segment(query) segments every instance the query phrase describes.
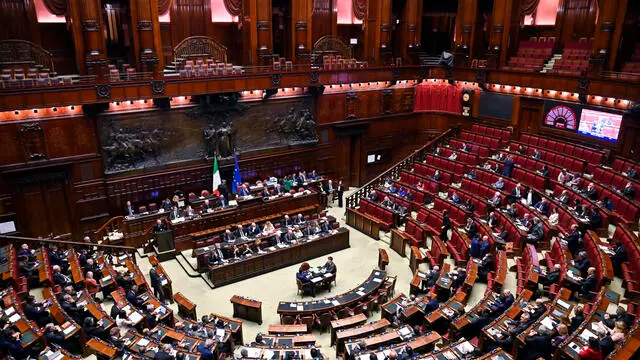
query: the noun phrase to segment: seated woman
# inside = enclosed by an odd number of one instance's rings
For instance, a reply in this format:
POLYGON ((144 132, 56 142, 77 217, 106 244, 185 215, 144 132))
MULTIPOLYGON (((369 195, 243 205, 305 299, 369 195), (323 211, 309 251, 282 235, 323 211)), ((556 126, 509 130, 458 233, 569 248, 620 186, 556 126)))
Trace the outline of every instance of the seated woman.
POLYGON ((306 283, 310 282, 311 278, 311 276, 309 272, 309 268, 310 268, 309 264, 305 262, 305 263, 301 264, 300 268, 296 274, 296 278, 302 282, 302 283, 306 283))
POLYGON ((555 208, 552 208, 551 213, 548 218, 550 225, 557 225, 559 222, 559 214, 557 208, 553 207, 555 208))
POLYGON ((265 235, 267 235, 271 234, 275 232, 275 228, 273 224, 269 221, 268 221, 264 224, 262 233, 265 235))

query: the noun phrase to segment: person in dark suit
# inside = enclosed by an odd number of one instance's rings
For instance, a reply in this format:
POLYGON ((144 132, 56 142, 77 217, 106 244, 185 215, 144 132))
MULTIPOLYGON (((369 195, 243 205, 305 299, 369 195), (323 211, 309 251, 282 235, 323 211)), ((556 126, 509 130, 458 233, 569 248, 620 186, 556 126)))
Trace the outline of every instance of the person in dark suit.
POLYGON ((569 332, 570 334, 574 332, 584 321, 584 309, 582 305, 577 305, 574 310, 574 314, 573 318, 571 318, 569 326, 569 332))
POLYGON ((512 189, 511 193, 511 197, 513 201, 519 201, 522 197, 522 193, 523 191, 521 186, 519 183, 512 189))
POLYGON ((241 225, 243 224, 238 224, 237 227, 236 232, 235 234, 236 238, 245 238, 249 236, 249 234, 248 229, 246 229, 241 225))
POLYGON ((343 201, 344 187, 342 181, 343 180, 339 180, 336 189, 336 193, 338 200, 338 205, 341 209, 343 206, 343 201))
POLYGON ((238 196, 246 196, 250 195, 250 193, 246 185, 244 184, 242 184, 238 189, 238 196))
POLYGON ((30 296, 26 299, 23 311, 28 320, 37 322, 38 326, 42 327, 49 323, 54 322, 46 308, 45 304, 36 302, 34 296, 30 296))
POLYGON ((157 218, 156 223, 153 228, 153 232, 156 233, 167 231, 167 227, 163 220, 162 219, 158 219, 157 218))
POLYGON ((579 252, 577 257, 573 260, 571 260, 572 265, 579 271, 581 276, 584 277, 587 275, 587 271, 591 266, 590 262, 585 251, 580 251, 582 252, 579 252))
POLYGON ((268 187, 265 186, 261 192, 260 195, 262 198, 268 198, 272 195, 271 194, 269 190, 268 187))
POLYGON ((563 190, 561 194, 556 198, 556 200, 563 204, 568 205, 570 201, 569 195, 567 190, 563 190))
POLYGON ((143 305, 144 301, 137 295, 138 287, 134 283, 126 294, 126 299, 135 307, 139 309, 141 309, 143 305))
POLYGON ((222 195, 221 194, 218 198, 218 200, 217 205, 220 207, 225 208, 229 206, 229 203, 228 198, 227 198, 222 195))
POLYGON ((501 206, 501 199, 500 192, 496 191, 494 195, 491 199, 488 199, 488 201, 493 207, 497 209, 498 208, 501 206))
POLYGON ((72 285, 72 282, 70 278, 61 272, 61 267, 56 265, 52 267, 53 273, 53 278, 55 285, 59 285, 63 288, 69 285, 72 285))
POLYGON ((424 291, 430 288, 435 285, 440 276, 440 270, 439 266, 434 266, 432 270, 428 273, 422 281, 421 284, 422 290, 424 291))
POLYGON ((615 326, 615 324, 618 320, 624 322, 627 328, 631 328, 633 325, 636 317, 632 314, 627 312, 623 306, 617 306, 616 313, 612 315, 607 313, 604 317, 603 323, 612 330, 615 326))
POLYGON ((539 282, 546 286, 550 286, 557 283, 558 282, 560 278, 561 264, 557 263, 554 267, 553 271, 550 271, 544 276, 539 277, 539 282))
POLYGON ((168 198, 167 198, 162 202, 161 207, 164 211, 164 212, 168 212, 171 211, 172 205, 173 205, 170 199, 168 198))
POLYGON ((571 231, 572 231, 565 239, 566 243, 567 241, 567 246, 573 257, 575 257, 578 252, 581 248, 580 239, 580 235, 578 229, 578 225, 576 224, 572 224, 571 227, 571 231))
POLYGON ((447 210, 443 210, 442 214, 443 214, 441 230, 440 237, 445 243, 448 239, 448 232, 451 227, 451 222, 447 210))
POLYGON ((289 215, 284 215, 283 219, 281 222, 281 227, 285 229, 290 226, 293 226, 294 224, 293 220, 290 219, 289 215))
POLYGON ((475 206, 472 200, 470 199, 469 198, 464 206, 465 210, 470 213, 473 214, 475 209, 475 206))
POLYGON ((595 183, 590 183, 585 191, 584 190, 585 196, 586 196, 591 200, 597 200, 598 196, 597 190, 594 184, 595 183))
POLYGON ((597 284, 596 269, 593 267, 591 267, 587 270, 588 276, 582 280, 578 292, 582 297, 588 296, 591 292, 595 292, 597 284))
POLYGON ((279 196, 279 195, 283 195, 285 192, 285 191, 279 183, 277 183, 274 188, 273 191, 274 195, 279 196))
POLYGON ((82 327, 86 335, 104 340, 108 339, 107 338, 107 332, 103 329, 97 326, 94 317, 86 317, 83 322, 82 327))
POLYGON ((497 216, 494 212, 490 212, 489 215, 487 222, 488 226, 492 228, 494 228, 498 226, 499 225, 498 221, 497 216))
POLYGON ((132 207, 131 201, 127 201, 124 210, 124 216, 133 216, 135 215, 135 211, 133 205, 132 207))
POLYGON ((181 213, 177 206, 172 206, 171 211, 169 215, 169 219, 171 220, 175 220, 181 217, 181 213))
POLYGON ((635 190, 631 182, 627 182, 625 186, 621 191, 624 196, 632 200, 635 198, 635 190))
POLYGON ((320 225, 321 232, 325 233, 329 233, 331 231, 331 227, 328 221, 323 221, 320 225))
POLYGON ((511 175, 513 168, 514 165, 513 158, 512 156, 508 156, 505 161, 504 163, 503 172, 502 171, 503 176, 507 177, 511 177, 511 175))
POLYGON ((491 253, 488 253, 484 255, 478 268, 478 279, 482 281, 482 282, 486 282, 487 281, 487 277, 489 273, 495 270, 495 266, 493 257, 491 253))
POLYGON ((165 297, 164 290, 161 282, 165 279, 158 273, 158 264, 156 263, 152 265, 152 266, 149 272, 150 280, 152 288, 153 288, 154 294, 160 301, 164 301, 165 297))
POLYGON ((543 240, 544 234, 544 229, 543 225, 538 217, 534 217, 533 219, 533 223, 534 225, 529 229, 528 234, 526 240, 526 242, 534 245, 543 240))
POLYGON ((260 235, 262 231, 261 230, 259 226, 254 222, 252 222, 248 230, 248 235, 254 237, 260 235))
POLYGON ((60 303, 62 308, 65 313, 73 318, 76 322, 81 323, 81 320, 83 320, 80 315, 81 313, 81 309, 77 307, 77 305, 72 295, 68 294, 64 294, 60 303))
POLYGON ((549 175, 549 170, 547 166, 548 165, 543 165, 541 169, 538 172, 544 177, 548 177, 549 175))
POLYGON ((214 344, 214 340, 209 338, 205 342, 198 345, 196 349, 200 354, 200 358, 203 360, 215 360, 215 356, 211 350, 214 344))
POLYGON ((476 223, 475 222, 470 216, 468 219, 467 217, 467 222, 465 225, 464 229, 467 234, 468 237, 472 239, 476 236, 477 232, 478 232, 476 223))
POLYGON ((378 201, 378 197, 377 192, 373 191, 371 191, 367 197, 367 199, 373 202, 377 202, 378 201))
POLYGON ((546 359, 550 357, 552 352, 550 331, 542 324, 537 330, 531 330, 525 338, 524 342, 525 344, 524 348, 520 351, 518 359, 523 360, 536 360, 540 358, 546 359))
POLYGON ((589 229, 595 231, 601 227, 602 223, 602 216, 598 207, 592 207, 591 210, 591 214, 589 217, 589 229))
POLYGON ((302 226, 305 225, 306 221, 301 213, 299 213, 296 218, 294 222, 294 225, 298 225, 302 226))
POLYGON ((333 257, 329 256, 327 259, 327 262, 323 265, 324 268, 328 273, 335 274, 337 270, 335 263, 333 261, 333 257))
POLYGON ((290 243, 296 239, 295 235, 291 229, 288 229, 286 233, 282 236, 284 242, 289 243, 290 243))
POLYGON ((209 210, 213 210, 213 206, 210 203, 209 199, 205 199, 203 203, 200 208, 200 210, 202 214, 206 214, 209 210))
POLYGON ((222 234, 222 242, 231 242, 235 240, 236 238, 234 234, 232 233, 230 229, 226 229, 224 234, 222 234))
POLYGON ((176 359, 171 355, 169 353, 171 350, 171 346, 168 344, 163 344, 161 348, 156 352, 154 356, 154 360, 169 360, 176 359))
POLYGON ((218 185, 217 189, 220 196, 224 197, 225 203, 228 204, 229 202, 229 194, 227 190, 226 181, 227 180, 222 180, 220 185, 218 185))
POLYGON ((622 271, 621 264, 627 261, 627 255, 626 251, 624 247, 620 241, 618 241, 613 249, 614 253, 611 257, 612 264, 614 271, 615 275, 622 278, 622 271))
POLYGON ((547 199, 544 198, 534 205, 534 208, 543 215, 546 216, 548 216, 549 210, 549 204, 547 200, 547 199))

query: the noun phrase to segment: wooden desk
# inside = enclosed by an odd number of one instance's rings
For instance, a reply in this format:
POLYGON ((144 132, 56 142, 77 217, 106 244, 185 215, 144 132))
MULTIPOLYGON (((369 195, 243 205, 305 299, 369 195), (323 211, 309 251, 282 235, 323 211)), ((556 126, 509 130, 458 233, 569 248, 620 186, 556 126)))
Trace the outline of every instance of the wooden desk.
POLYGON ((234 295, 230 300, 233 305, 234 313, 233 317, 241 318, 255 322, 262 325, 262 312, 261 310, 262 302, 234 295))
POLYGON ((176 302, 178 306, 179 313, 182 317, 189 318, 194 320, 198 320, 196 312, 196 305, 179 292, 175 294, 174 293, 173 297, 176 302))
POLYGON ((314 240, 310 240, 283 248, 276 248, 263 254, 255 254, 240 260, 221 265, 209 267, 209 277, 212 283, 216 286, 221 286, 268 272, 338 251, 349 247, 349 231, 345 228, 339 228, 335 234, 326 234, 314 240))
MULTIPOLYGON (((201 231, 264 216, 275 213, 280 213, 307 206, 320 206, 321 197, 319 193, 313 190, 309 193, 297 197, 285 196, 270 200, 264 200, 260 198, 255 201, 235 207, 215 210, 215 212, 181 222, 172 225, 174 232, 176 249, 180 251, 186 249, 193 248, 193 243, 190 234, 201 231)), ((150 230, 158 218, 166 217, 167 213, 155 212, 124 220, 121 231, 125 234, 124 245, 131 246, 138 246, 146 242, 149 238, 150 230)))
POLYGON ((109 343, 103 341, 93 337, 87 341, 85 345, 88 347, 89 351, 93 353, 99 359, 110 359, 114 358, 118 350, 117 348, 109 343))
POLYGON ((378 262, 378 266, 380 270, 385 270, 386 267, 389 263, 389 257, 385 249, 380 248, 379 251, 378 262))
POLYGON ((405 249, 406 245, 409 241, 407 235, 401 231, 396 229, 391 229, 391 235, 390 248, 403 257, 406 257, 406 253, 405 249))
POLYGON ((225 323, 225 327, 228 327, 231 332, 233 339, 236 344, 244 344, 243 337, 242 325, 242 321, 226 317, 213 313, 212 312, 209 316, 210 319, 220 319, 225 323))
POLYGON ((331 345, 335 345, 336 337, 337 332, 344 329, 353 327, 364 324, 367 320, 367 316, 362 313, 345 318, 331 321, 331 345))
POLYGON ((384 330, 392 324, 386 319, 382 319, 377 321, 357 327, 340 330, 336 331, 336 356, 343 351, 344 345, 347 340, 365 337, 379 332, 384 330))
POLYGON ((280 325, 282 324, 270 324, 268 328, 268 332, 273 335, 282 334, 287 335, 304 333, 308 333, 307 324, 280 325))
POLYGON ((377 219, 374 218, 357 210, 358 209, 346 207, 346 223, 367 235, 377 240, 379 239, 380 225, 377 219))

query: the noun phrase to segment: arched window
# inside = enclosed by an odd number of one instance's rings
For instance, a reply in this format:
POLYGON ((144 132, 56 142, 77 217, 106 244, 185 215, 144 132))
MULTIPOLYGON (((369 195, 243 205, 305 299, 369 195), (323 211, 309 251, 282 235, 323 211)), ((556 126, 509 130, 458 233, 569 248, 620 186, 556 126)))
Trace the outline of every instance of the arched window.
POLYGON ((545 25, 547 26, 551 25, 555 25, 558 10, 559 0, 539 0, 538 5, 535 10, 532 14, 525 15, 524 20, 524 25, 528 26, 539 25, 537 26, 545 25))

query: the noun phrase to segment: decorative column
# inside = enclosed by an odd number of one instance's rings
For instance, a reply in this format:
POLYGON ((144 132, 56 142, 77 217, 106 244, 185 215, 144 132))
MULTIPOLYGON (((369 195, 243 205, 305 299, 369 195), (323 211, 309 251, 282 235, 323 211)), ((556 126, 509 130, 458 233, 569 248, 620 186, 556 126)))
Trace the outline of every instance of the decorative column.
POLYGON ((69 7, 72 24, 74 43, 76 46, 76 58, 78 65, 79 72, 83 74, 97 75, 100 79, 106 73, 107 65, 106 43, 104 37, 104 27, 101 14, 101 2, 98 0, 69 0, 69 7))
POLYGON ((130 4, 133 27, 133 40, 134 50, 139 71, 144 72, 152 72, 154 76, 158 76, 162 73, 163 65, 163 57, 158 55, 162 53, 162 47, 158 11, 158 0, 131 0, 130 4))
POLYGON ((367 15, 364 22, 365 54, 365 58, 371 64, 376 64, 381 61, 384 62, 384 57, 389 57, 392 53, 392 48, 390 43, 392 26, 391 21, 391 0, 369 0, 367 8, 367 15))
POLYGON ((292 40, 292 49, 291 53, 293 57, 293 61, 299 63, 305 63, 310 62, 310 55, 312 51, 312 33, 311 28, 312 18, 313 0, 297 0, 292 2, 292 40))
POLYGON ((598 0, 598 18, 595 31, 591 57, 589 61, 589 68, 588 72, 592 74, 598 74, 605 69, 605 65, 611 56, 611 52, 616 52, 615 48, 611 48, 613 34, 615 27, 619 0, 598 0))
POLYGON ((245 63, 253 65, 267 65, 271 63, 272 47, 272 4, 271 0, 243 0, 243 11, 244 15, 243 22, 243 41, 247 44, 250 51, 246 53, 249 56, 244 59, 245 63))
POLYGON ((477 13, 477 0, 459 0, 458 12, 456 18, 455 60, 456 66, 468 66, 473 55, 473 47, 472 49, 477 13))
POLYGON ((407 0, 402 15, 399 38, 400 38, 400 55, 406 63, 411 63, 417 62, 413 55, 419 51, 421 35, 423 0, 407 0))
POLYGON ((487 53, 488 67, 491 68, 496 68, 500 65, 502 57, 502 53, 507 51, 503 48, 508 42, 509 29, 510 27, 511 11, 514 0, 495 0, 494 3, 492 17, 492 23, 490 31, 490 45, 487 53))

